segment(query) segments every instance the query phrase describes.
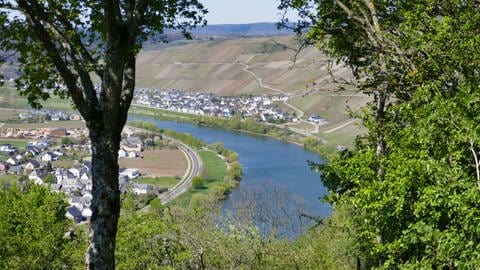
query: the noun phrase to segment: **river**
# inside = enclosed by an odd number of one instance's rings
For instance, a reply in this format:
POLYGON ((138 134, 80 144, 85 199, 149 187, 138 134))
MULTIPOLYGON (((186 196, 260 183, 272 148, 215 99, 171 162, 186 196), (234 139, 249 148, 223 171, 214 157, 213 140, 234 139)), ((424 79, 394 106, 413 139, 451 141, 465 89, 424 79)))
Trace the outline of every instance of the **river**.
MULTIPOLYGON (((189 133, 209 144, 220 141, 228 148, 238 153, 240 162, 243 168, 243 176, 239 188, 234 190, 224 203, 227 209, 235 208, 240 204, 251 204, 255 201, 261 200, 268 208, 261 210, 266 214, 270 208, 282 208, 282 213, 286 209, 291 211, 300 209, 303 214, 319 217, 325 217, 331 214, 331 206, 321 201, 321 197, 326 194, 327 190, 321 183, 319 174, 310 170, 307 161, 319 163, 325 162, 319 155, 304 149, 300 146, 290 143, 267 137, 226 130, 203 127, 195 125, 170 121, 164 121, 146 117, 131 116, 128 120, 135 120, 152 122, 161 128, 166 128, 181 132, 189 133)), ((270 213, 278 214, 278 210, 270 213)), ((295 214, 289 213, 290 216, 295 214)))

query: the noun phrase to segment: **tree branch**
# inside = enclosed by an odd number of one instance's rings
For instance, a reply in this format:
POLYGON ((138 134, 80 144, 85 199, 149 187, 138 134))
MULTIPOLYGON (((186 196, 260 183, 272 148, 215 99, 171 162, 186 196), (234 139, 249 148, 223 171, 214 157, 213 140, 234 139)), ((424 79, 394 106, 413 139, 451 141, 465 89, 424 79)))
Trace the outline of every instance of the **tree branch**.
POLYGON ((480 188, 480 166, 479 162, 478 157, 474 148, 474 145, 472 141, 470 141, 470 149, 472 153, 474 158, 476 171, 477 183, 479 190, 480 188))
POLYGON ((77 60, 69 43, 62 44, 62 47, 73 56, 73 63, 77 62, 76 67, 81 79, 82 83, 84 83, 84 90, 80 89, 77 84, 78 75, 73 72, 69 67, 68 63, 68 59, 63 59, 58 50, 53 40, 63 39, 62 35, 57 27, 50 22, 47 15, 41 6, 37 1, 29 1, 21 0, 18 1, 19 7, 30 23, 34 32, 44 46, 48 56, 52 61, 58 71, 65 82, 70 95, 84 118, 87 119, 96 114, 95 105, 97 101, 91 81, 87 71, 86 71, 79 65, 77 60), (84 93, 87 95, 88 103, 85 99, 84 93), (46 26, 51 30, 51 32, 47 31, 46 26), (51 36, 53 33, 54 37, 51 36))
POLYGON ((349 17, 355 20, 361 24, 359 25, 363 25, 362 26, 366 24, 366 20, 360 17, 355 15, 350 8, 347 7, 343 2, 339 0, 335 0, 335 2, 347 15, 349 17))
POLYGON ((48 56, 52 61, 58 72, 59 72, 66 84, 70 94, 76 105, 82 114, 82 115, 86 114, 85 102, 82 91, 77 87, 77 78, 75 74, 70 70, 67 63, 63 60, 54 44, 50 35, 43 26, 43 25, 36 17, 35 9, 24 0, 19 0, 18 2, 19 6, 26 17, 28 22, 32 25, 33 31, 45 48, 48 56))

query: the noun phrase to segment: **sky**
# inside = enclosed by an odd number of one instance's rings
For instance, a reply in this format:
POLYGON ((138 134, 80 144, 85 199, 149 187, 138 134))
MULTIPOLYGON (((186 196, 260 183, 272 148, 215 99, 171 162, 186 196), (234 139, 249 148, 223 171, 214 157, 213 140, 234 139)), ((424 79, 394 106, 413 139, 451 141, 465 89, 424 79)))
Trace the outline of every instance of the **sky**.
POLYGON ((209 11, 206 18, 209 25, 218 24, 238 24, 258 22, 278 22, 280 19, 280 12, 277 8, 280 1, 278 0, 200 0, 209 11))

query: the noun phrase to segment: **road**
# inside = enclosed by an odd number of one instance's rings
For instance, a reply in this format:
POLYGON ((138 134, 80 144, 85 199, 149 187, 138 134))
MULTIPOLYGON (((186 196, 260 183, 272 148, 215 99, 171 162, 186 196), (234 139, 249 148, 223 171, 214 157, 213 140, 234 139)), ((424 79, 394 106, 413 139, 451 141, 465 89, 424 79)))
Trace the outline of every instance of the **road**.
POLYGON ((192 185, 192 180, 194 176, 200 175, 203 165, 201 160, 197 153, 191 148, 185 144, 177 141, 178 147, 185 155, 187 157, 187 161, 188 165, 187 172, 177 185, 165 192, 158 195, 158 197, 163 205, 171 201, 189 189, 192 185))

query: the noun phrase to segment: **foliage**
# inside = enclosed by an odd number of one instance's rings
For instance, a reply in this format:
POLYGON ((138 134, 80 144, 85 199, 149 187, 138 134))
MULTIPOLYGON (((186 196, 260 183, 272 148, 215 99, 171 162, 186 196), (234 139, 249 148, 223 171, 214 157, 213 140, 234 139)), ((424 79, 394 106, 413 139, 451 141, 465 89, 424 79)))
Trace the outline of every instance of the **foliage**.
POLYGON ((76 265, 81 265, 82 258, 77 257, 79 250, 85 248, 84 242, 78 242, 73 238, 65 238, 64 236, 71 223, 65 216, 67 204, 65 198, 60 194, 50 192, 47 188, 31 184, 27 184, 21 187, 14 185, 9 188, 0 188, 0 227, 0 268, 5 269, 59 269, 72 268, 76 265))
POLYGON ((479 199, 480 177, 478 158, 480 139, 478 129, 480 52, 478 46, 480 39, 480 3, 473 1, 355 1, 315 1, 314 13, 307 12, 307 1, 282 1, 282 5, 302 11, 302 17, 315 23, 307 35, 308 41, 316 42, 331 55, 349 64, 357 75, 359 89, 377 91, 377 101, 387 92, 385 103, 372 103, 365 109, 362 120, 369 133, 357 139, 355 149, 342 151, 327 165, 312 165, 322 172, 324 185, 330 190, 329 200, 336 205, 344 205, 351 209, 351 223, 356 241, 351 244, 361 268, 406 269, 474 269, 480 266, 479 242, 480 236, 478 215, 480 211, 479 199), (394 95, 396 99, 388 101, 389 95, 394 95))
POLYGON ((61 144, 66 145, 71 144, 72 142, 72 140, 68 137, 63 137, 61 140, 61 144))
POLYGON ((192 186, 196 189, 200 189, 204 188, 205 179, 204 181, 203 177, 199 176, 196 176, 192 178, 192 186))
POLYGON ((249 220, 240 220, 228 219, 225 213, 220 212, 220 206, 200 193, 195 195, 190 208, 165 208, 159 211, 151 212, 132 212, 124 208, 120 220, 118 240, 118 247, 116 255, 117 263, 117 268, 122 269, 351 269, 355 266, 356 260, 353 250, 346 249, 352 240, 349 236, 351 232, 346 217, 351 214, 346 208, 340 208, 331 219, 325 220, 324 224, 313 228, 297 240, 277 239, 269 235, 261 236, 257 228, 249 220))
MULTIPOLYGON (((116 269, 223 269, 227 268, 242 269, 320 269, 324 267, 331 269, 346 269, 345 265, 351 265, 352 255, 340 256, 344 242, 348 241, 348 232, 344 230, 334 230, 336 226, 345 226, 344 216, 349 215, 349 211, 337 211, 333 218, 294 241, 278 239, 268 236, 262 237, 251 223, 245 220, 229 220, 219 211, 220 207, 204 195, 192 200, 193 209, 167 208, 159 207, 150 212, 139 211, 129 206, 129 194, 123 200, 117 240, 116 269)), ((23 191, 17 187, 0 190, 0 199, 8 199, 11 205, 1 204, 0 211, 5 218, 0 221, 2 250, 0 264, 4 269, 81 269, 84 264, 82 260, 87 240, 86 228, 81 226, 69 231, 66 238, 65 233, 69 228, 70 223, 64 216, 66 203, 61 195, 49 192, 46 188, 34 185, 25 187, 23 191)))
POLYGON ((42 181, 45 183, 50 184, 54 184, 56 181, 56 179, 54 175, 49 173, 49 175, 48 173, 42 181))
POLYGON ((182 133, 178 132, 168 129, 158 128, 155 124, 147 122, 135 121, 131 121, 133 122, 129 122, 130 125, 138 128, 142 128, 150 131, 162 134, 180 141, 192 147, 199 148, 205 146, 205 143, 201 140, 188 133, 182 133))
POLYGON ((208 12, 198 0, 158 1, 135 0, 131 1, 62 1, 52 0, 48 1, 0 0, 0 50, 17 52, 20 74, 15 83, 20 94, 25 96, 32 107, 41 108, 41 102, 47 100, 52 94, 64 98, 69 97, 86 122, 92 146, 92 196, 91 239, 86 258, 87 267, 92 269, 101 268, 114 268, 115 239, 120 208, 120 194, 118 188, 118 154, 121 132, 127 120, 128 112, 135 90, 136 57, 144 42, 167 29, 179 29, 188 37, 187 30, 199 24, 206 23, 202 17, 208 12), (101 84, 96 86, 98 78, 101 84))

